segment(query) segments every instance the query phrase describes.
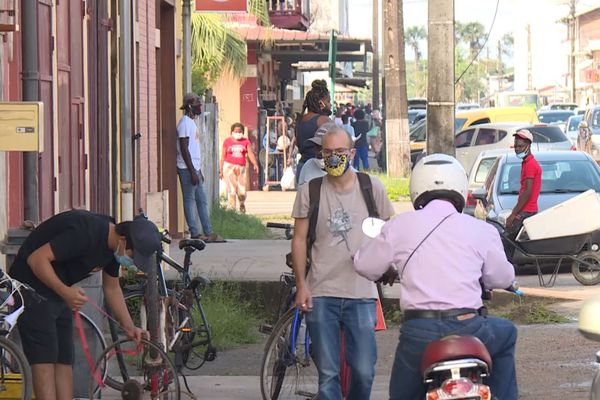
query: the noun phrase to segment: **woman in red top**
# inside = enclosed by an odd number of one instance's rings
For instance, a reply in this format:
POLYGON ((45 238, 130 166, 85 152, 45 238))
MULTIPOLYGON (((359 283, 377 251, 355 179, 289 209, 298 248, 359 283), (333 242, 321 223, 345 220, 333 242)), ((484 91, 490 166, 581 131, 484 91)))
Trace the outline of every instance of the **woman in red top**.
POLYGON ((224 141, 221 154, 219 174, 220 178, 225 180, 227 185, 228 205, 231 209, 236 209, 236 199, 239 199, 240 212, 245 214, 246 182, 246 157, 248 157, 253 166, 255 173, 258 173, 258 166, 256 158, 252 150, 250 141, 244 137, 244 126, 240 123, 234 123, 231 128, 231 136, 224 141))

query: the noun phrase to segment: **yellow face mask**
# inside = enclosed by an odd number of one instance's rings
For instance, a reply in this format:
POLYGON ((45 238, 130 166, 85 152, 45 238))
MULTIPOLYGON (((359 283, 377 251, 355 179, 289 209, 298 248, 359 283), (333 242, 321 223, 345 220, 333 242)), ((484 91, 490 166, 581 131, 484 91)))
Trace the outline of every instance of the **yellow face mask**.
POLYGON ((344 174, 349 167, 348 155, 344 154, 340 155, 335 153, 324 159, 325 170, 327 174, 334 177, 338 177, 344 174))

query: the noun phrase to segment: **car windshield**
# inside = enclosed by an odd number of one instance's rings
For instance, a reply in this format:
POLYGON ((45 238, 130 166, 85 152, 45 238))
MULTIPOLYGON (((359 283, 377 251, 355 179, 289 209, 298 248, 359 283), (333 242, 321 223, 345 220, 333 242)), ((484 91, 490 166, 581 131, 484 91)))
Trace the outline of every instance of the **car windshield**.
MULTIPOLYGON (((542 184, 541 193, 580 193, 590 189, 600 192, 600 174, 596 165, 588 160, 558 160, 554 161, 541 161, 540 165, 542 169, 542 184)), ((521 168, 521 163, 507 163, 503 165, 500 175, 498 190, 499 194, 509 194, 518 195, 520 190, 521 168)))
POLYGON ((540 122, 551 124, 549 123, 562 123, 567 121, 570 116, 574 115, 574 112, 568 111, 562 112, 555 111, 551 112, 540 112, 538 116, 540 122))
POLYGON ((568 139, 563 132, 558 126, 535 126, 527 128, 533 134, 534 138, 534 142, 543 143, 554 143, 559 142, 568 141, 568 139))
POLYGON ((567 131, 576 131, 578 128, 578 124, 582 121, 583 117, 583 115, 576 115, 578 116, 571 117, 569 120, 568 126, 567 127, 567 131))
POLYGON ((410 132, 410 140, 413 141, 417 142, 421 142, 426 140, 426 120, 421 120, 416 123, 411 127, 410 132))
POLYGON ((466 118, 455 118, 455 133, 459 132, 463 127, 464 123, 466 122, 466 118))

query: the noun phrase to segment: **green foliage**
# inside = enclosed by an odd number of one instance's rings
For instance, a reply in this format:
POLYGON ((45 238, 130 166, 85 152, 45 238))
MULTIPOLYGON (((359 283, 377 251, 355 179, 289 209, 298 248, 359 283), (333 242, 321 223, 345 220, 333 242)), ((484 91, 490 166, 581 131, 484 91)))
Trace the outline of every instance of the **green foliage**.
POLYGON ((410 199, 409 180, 408 178, 393 178, 389 177, 385 174, 379 173, 371 173, 371 175, 377 176, 381 180, 384 185, 390 201, 405 201, 410 199))
POLYGON ((213 230, 222 236, 227 239, 271 239, 272 237, 268 229, 263 224, 261 220, 251 215, 241 214, 238 212, 224 207, 220 205, 215 205, 211 212, 211 219, 213 230))
POLYGON ((213 343, 218 350, 225 350, 245 344, 249 344, 258 342, 259 338, 258 328, 260 323, 260 316, 253 308, 250 302, 243 295, 240 282, 220 281, 213 281, 211 285, 204 290, 202 300, 202 304, 211 330, 213 343))
POLYGON ((210 86, 210 82, 208 78, 208 71, 199 65, 193 65, 191 73, 192 77, 192 92, 202 95, 210 86))
MULTIPOLYGON (((241 77, 245 71, 247 60, 246 42, 232 29, 227 24, 227 15, 216 13, 193 13, 191 19, 191 39, 192 65, 195 69, 197 90, 201 90, 209 87, 224 73, 228 73, 235 77, 241 77)), ((259 0, 249 0, 249 12, 256 17, 260 24, 268 26, 269 22, 267 2, 259 0)))
POLYGON ((527 324, 539 324, 562 323, 566 323, 570 320, 555 312, 548 310, 543 302, 535 301, 531 303, 523 303, 515 304, 514 307, 507 311, 498 313, 498 316, 509 319, 516 323, 527 324))

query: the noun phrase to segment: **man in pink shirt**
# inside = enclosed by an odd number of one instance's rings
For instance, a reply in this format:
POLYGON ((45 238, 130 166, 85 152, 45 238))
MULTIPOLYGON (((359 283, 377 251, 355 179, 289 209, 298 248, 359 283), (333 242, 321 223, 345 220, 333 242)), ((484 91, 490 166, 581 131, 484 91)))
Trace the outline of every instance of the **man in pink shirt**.
POLYGON ((508 320, 486 316, 482 301, 482 284, 486 289, 509 288, 514 281, 514 267, 507 261, 499 234, 496 229, 487 223, 461 213, 466 201, 468 181, 465 171, 453 157, 436 153, 420 160, 413 170, 410 185, 411 198, 416 211, 400 214, 385 224, 379 236, 364 243, 354 255, 355 270, 361 275, 374 282, 382 278, 391 283, 395 278, 400 277, 400 305, 403 312, 403 323, 400 330, 400 338, 390 382, 390 400, 409 400, 425 398, 426 390, 419 368, 422 354, 428 343, 449 335, 470 335, 478 337, 486 346, 493 360, 493 373, 486 381, 495 397, 505 400, 517 399, 517 387, 514 360, 514 351, 517 335, 516 327, 508 320))

